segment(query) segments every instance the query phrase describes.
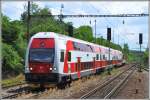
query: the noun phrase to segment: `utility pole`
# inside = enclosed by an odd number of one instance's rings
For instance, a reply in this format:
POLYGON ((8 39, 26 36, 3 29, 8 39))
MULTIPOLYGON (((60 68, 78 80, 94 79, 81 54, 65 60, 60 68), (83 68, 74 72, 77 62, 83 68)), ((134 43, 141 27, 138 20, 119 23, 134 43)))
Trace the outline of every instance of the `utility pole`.
POLYGON ((113 44, 114 42, 114 28, 113 30, 113 44))
POLYGON ((60 18, 60 25, 62 28, 61 32, 63 33, 64 32, 63 27, 62 21, 63 19, 63 10, 64 6, 65 5, 61 4, 60 13, 59 20, 60 18))
POLYGON ((27 24, 27 44, 29 42, 30 34, 29 27, 30 29, 30 1, 28 1, 28 11, 27 24))
POLYGON ((103 36, 101 36, 101 46, 103 43, 103 36))
POLYGON ((61 4, 60 15, 60 22, 62 22, 63 16, 63 10, 64 6, 65 5, 61 4))
POLYGON ((95 44, 96 42, 96 18, 95 20, 95 44))
POLYGON ((118 38, 118 46, 119 44, 119 33, 117 34, 118 38))

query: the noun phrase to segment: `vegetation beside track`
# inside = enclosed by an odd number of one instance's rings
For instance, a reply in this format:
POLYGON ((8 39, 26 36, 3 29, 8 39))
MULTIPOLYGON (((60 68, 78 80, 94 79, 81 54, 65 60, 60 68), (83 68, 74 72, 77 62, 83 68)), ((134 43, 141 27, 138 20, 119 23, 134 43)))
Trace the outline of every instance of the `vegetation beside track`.
POLYGON ((4 87, 10 87, 15 86, 19 84, 23 84, 25 79, 23 74, 19 74, 18 76, 8 79, 2 80, 2 87, 6 88, 4 87))

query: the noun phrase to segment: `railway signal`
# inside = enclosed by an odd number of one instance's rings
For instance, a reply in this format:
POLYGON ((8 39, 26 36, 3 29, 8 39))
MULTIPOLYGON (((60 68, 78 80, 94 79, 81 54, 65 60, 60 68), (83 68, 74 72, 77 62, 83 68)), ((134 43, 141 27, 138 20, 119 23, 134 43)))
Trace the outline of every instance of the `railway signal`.
POLYGON ((111 28, 107 28, 107 40, 110 41, 111 39, 111 28))
POLYGON ((139 44, 142 44, 143 40, 142 37, 143 39, 142 33, 139 33, 139 44))
MULTIPOLYGON (((143 34, 141 33, 139 33, 139 40, 140 50, 140 54, 142 57, 141 53, 142 55, 141 50, 141 46, 143 42, 143 34)), ((142 60, 140 56, 140 61, 139 72, 143 71, 141 70, 142 64, 141 60, 142 60)))
POLYGON ((73 37, 73 26, 72 25, 68 25, 68 32, 69 36, 73 37))
POLYGON ((111 28, 107 28, 107 39, 109 42, 109 53, 108 58, 109 56, 109 63, 108 61, 109 65, 108 63, 109 66, 107 70, 108 70, 108 74, 111 75, 110 68, 109 68, 111 64, 110 57, 110 47, 111 35, 111 28))

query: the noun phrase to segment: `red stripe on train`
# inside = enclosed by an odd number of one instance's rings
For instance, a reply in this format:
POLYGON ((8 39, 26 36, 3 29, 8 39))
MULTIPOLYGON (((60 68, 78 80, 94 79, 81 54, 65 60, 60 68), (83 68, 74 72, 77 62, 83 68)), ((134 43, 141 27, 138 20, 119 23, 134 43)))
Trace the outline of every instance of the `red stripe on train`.
POLYGON ((64 73, 68 73, 68 53, 70 50, 74 50, 73 44, 71 40, 68 40, 66 46, 66 52, 64 62, 64 71, 63 69, 64 73))

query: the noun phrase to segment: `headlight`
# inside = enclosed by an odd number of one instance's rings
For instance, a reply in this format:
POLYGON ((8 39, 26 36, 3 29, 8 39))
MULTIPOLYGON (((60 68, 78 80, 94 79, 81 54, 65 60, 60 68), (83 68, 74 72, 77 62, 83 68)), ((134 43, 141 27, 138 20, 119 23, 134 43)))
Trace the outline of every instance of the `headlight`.
POLYGON ((26 66, 26 70, 29 70, 28 66, 27 68, 26 66))
POLYGON ((52 70, 52 68, 49 69, 52 70))
POLYGON ((56 71, 56 67, 54 67, 55 72, 56 71))
POLYGON ((32 70, 32 68, 29 69, 32 70))

